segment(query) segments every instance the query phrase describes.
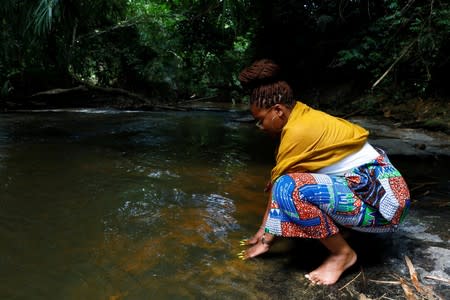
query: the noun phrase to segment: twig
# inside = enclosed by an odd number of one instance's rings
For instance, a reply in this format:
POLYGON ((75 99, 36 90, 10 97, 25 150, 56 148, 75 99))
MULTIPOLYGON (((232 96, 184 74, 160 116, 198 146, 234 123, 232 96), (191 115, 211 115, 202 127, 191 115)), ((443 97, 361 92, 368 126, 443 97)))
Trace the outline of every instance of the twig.
POLYGON ((358 300, 373 300, 365 295, 366 294, 360 293, 358 297, 358 300))
POLYGON ((354 295, 352 291, 350 291, 352 290, 348 288, 350 287, 346 287, 346 291, 350 294, 351 297, 354 297, 354 295))
POLYGON ((399 285, 402 283, 399 281, 389 281, 375 280, 369 279, 368 281, 381 284, 390 284, 399 285))
POLYGON ((384 295, 383 295, 379 298, 382 299, 395 300, 395 299, 388 297, 384 295))
POLYGON ((363 287, 366 288, 367 286, 367 279, 364 272, 362 265, 361 267, 362 277, 363 287))
POLYGON ((421 284, 418 279, 417 273, 414 267, 414 266, 408 256, 405 256, 405 260, 410 273, 411 280, 417 292, 419 292, 421 296, 425 297, 427 299, 440 299, 440 297, 434 293, 433 289, 429 286, 421 284))
POLYGON ((88 90, 87 89, 85 86, 81 86, 81 85, 76 87, 70 88, 57 88, 45 91, 38 92, 30 96, 33 97, 44 95, 53 95, 71 92, 79 90, 84 91, 88 90))
POLYGON ((109 32, 114 30, 119 29, 135 26, 141 23, 143 23, 146 21, 143 19, 138 19, 137 17, 135 18, 120 22, 117 24, 113 26, 99 30, 98 29, 93 32, 78 36, 79 37, 75 40, 77 41, 81 41, 83 39, 89 39, 109 32))
POLYGON ((339 291, 345 288, 346 287, 358 278, 362 273, 363 272, 359 272, 355 277, 346 284, 339 289, 339 291))
POLYGON ((412 262, 408 256, 405 256, 406 265, 407 265, 410 275, 411 280, 415 288, 419 293, 423 294, 424 292, 424 290, 421 285, 418 279, 417 273, 413 264, 412 263, 412 262))
POLYGON ((417 298, 411 289, 407 284, 406 280, 404 278, 400 278, 400 280, 401 286, 404 292, 406 300, 416 300, 417 298))
POLYGON ((412 46, 417 42, 417 39, 416 39, 412 42, 405 48, 404 49, 402 53, 390 66, 379 79, 375 82, 371 88, 373 90, 384 78, 392 69, 409 51, 412 46))
POLYGON ((429 25, 431 28, 431 22, 433 11, 434 0, 431 0, 430 7, 430 12, 428 20, 429 25))
POLYGON ((196 102, 206 100, 213 99, 217 97, 216 94, 215 96, 211 96, 199 98, 187 100, 182 100, 178 101, 181 102, 183 104, 194 102, 196 102))
POLYGON ((444 282, 445 283, 450 284, 450 279, 448 279, 440 277, 430 275, 426 275, 425 277, 424 275, 424 278, 431 279, 438 281, 444 282))

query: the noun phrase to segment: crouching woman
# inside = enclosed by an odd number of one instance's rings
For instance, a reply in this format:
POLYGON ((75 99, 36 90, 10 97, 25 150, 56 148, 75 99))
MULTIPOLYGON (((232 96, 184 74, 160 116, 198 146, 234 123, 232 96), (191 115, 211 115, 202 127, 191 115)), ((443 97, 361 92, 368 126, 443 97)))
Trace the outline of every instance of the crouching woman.
POLYGON ((276 164, 271 173, 270 196, 261 227, 253 237, 244 242, 249 247, 240 254, 243 259, 255 257, 269 250, 275 236, 317 239, 329 250, 330 255, 318 268, 305 276, 313 283, 328 285, 335 283, 344 271, 356 262, 358 256, 339 232, 339 226, 359 231, 379 233, 395 231, 405 216, 410 203, 408 187, 400 173, 392 164, 383 150, 374 148, 367 140, 368 131, 355 124, 314 109, 299 101, 294 101, 291 86, 277 77, 279 66, 269 60, 259 60, 242 71, 239 78, 243 86, 250 89, 250 110, 260 129, 272 135, 280 135, 280 142, 276 158, 276 164))

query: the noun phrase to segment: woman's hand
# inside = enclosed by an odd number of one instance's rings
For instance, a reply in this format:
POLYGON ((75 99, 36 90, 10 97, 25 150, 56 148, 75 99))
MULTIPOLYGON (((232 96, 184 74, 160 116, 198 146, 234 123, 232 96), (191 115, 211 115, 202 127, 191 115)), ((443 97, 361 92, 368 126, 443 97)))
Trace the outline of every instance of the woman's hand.
POLYGON ((240 241, 240 243, 242 246, 246 245, 250 245, 248 246, 254 245, 258 243, 258 241, 260 241, 263 236, 265 232, 265 231, 264 227, 260 227, 256 234, 251 238, 249 239, 244 239, 240 241))
POLYGON ((273 241, 274 237, 272 234, 266 233, 263 231, 262 235, 260 237, 261 228, 257 233, 252 239, 248 240, 246 244, 242 244, 250 247, 238 253, 238 258, 242 260, 244 260, 252 258, 262 254, 268 251, 269 251, 271 245, 273 241), (250 241, 254 239, 256 239, 256 242, 254 244, 250 244, 250 241))

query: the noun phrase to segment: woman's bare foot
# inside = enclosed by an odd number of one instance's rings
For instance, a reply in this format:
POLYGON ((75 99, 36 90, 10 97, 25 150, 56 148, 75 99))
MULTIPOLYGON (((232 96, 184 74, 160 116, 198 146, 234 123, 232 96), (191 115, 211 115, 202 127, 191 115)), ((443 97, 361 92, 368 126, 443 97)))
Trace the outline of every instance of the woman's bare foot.
POLYGON ((316 269, 305 276, 313 283, 316 284, 329 285, 334 284, 338 280, 342 273, 356 262, 357 256, 353 249, 348 244, 340 233, 334 235, 320 240, 321 243, 329 250, 331 255, 316 269))
POLYGON ((305 275, 312 283, 316 284, 327 285, 331 285, 335 283, 339 278, 343 272, 354 264, 357 259, 357 255, 351 248, 350 251, 346 251, 342 253, 331 254, 318 268, 306 275, 305 275))
POLYGON ((265 233, 267 234, 263 234, 261 238, 254 244, 249 248, 246 250, 244 250, 238 254, 238 257, 244 260, 255 257, 262 254, 266 252, 270 249, 270 245, 273 239, 273 235, 269 234, 265 233))

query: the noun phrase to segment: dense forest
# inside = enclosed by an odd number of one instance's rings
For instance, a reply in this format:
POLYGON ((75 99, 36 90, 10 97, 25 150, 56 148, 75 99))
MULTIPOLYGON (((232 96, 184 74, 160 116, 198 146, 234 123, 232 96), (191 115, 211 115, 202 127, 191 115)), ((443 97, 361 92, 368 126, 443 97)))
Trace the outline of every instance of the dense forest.
MULTIPOLYGON (((240 101, 244 99, 237 78, 239 71, 257 58, 271 58, 282 66, 286 78, 295 88, 299 97, 319 106, 328 93, 335 99, 334 105, 341 105, 349 95, 370 95, 388 103, 400 104, 414 99, 440 99, 446 103, 450 92, 446 75, 450 62, 450 6, 448 1, 436 0, 340 0, 336 1, 292 0, 234 0, 151 1, 147 0, 3 0, 0 8, 1 26, 0 86, 1 90, 0 107, 19 105, 41 95, 87 92, 114 95, 138 101, 163 103, 210 97, 224 101, 240 101)), ((364 105, 369 109, 379 100, 366 99, 364 105)))

